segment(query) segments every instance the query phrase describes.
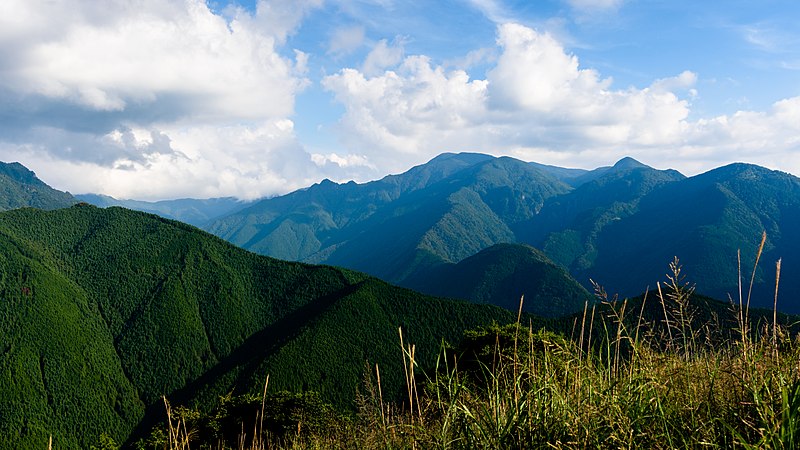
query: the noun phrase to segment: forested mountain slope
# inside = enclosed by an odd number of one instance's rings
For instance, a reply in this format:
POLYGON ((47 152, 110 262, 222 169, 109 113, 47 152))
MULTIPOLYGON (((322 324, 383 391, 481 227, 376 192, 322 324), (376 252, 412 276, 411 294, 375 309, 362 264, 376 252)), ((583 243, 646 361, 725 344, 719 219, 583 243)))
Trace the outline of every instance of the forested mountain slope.
POLYGON ((513 242, 519 225, 536 214, 547 198, 568 192, 571 188, 545 169, 510 158, 500 158, 471 154, 446 154, 404 173, 361 185, 353 183, 339 185, 328 181, 285 196, 263 200, 250 207, 211 225, 209 231, 247 249, 281 258, 333 264, 364 271, 390 281, 399 283, 416 273, 438 264, 458 261, 496 243, 513 242))
POLYGON ((753 298, 754 305, 772 308, 776 277, 775 262, 782 257, 778 308, 786 312, 800 312, 800 225, 800 179, 792 175, 747 164, 731 164, 679 182, 666 185, 643 198, 635 212, 623 220, 613 221, 596 239, 596 258, 591 266, 576 271, 578 277, 591 275, 626 295, 632 295, 648 285, 653 286, 653 268, 677 255, 681 259, 688 281, 696 283, 698 291, 725 300, 729 296, 738 301, 738 272, 737 251, 741 250, 742 276, 747 285, 753 267, 762 233, 766 231, 767 239, 756 276, 753 298))
POLYGON ((427 294, 467 299, 476 303, 491 303, 513 311, 519 307, 520 298, 524 296, 523 311, 545 317, 560 317, 583 310, 585 304, 594 300, 588 291, 562 267, 554 263, 543 253, 527 245, 521 244, 496 244, 458 262, 443 264, 419 274, 406 283, 414 289, 427 294))
POLYGON ((148 408, 161 409, 160 395, 201 403, 233 390, 244 392, 261 384, 269 372, 273 388, 319 389, 324 399, 346 408, 353 403, 364 365, 379 363, 386 373, 385 396, 399 395, 403 381, 396 329, 402 325, 407 341, 417 343, 422 358, 434 358, 441 339, 457 339, 464 329, 494 321, 512 321, 512 314, 498 308, 437 299, 392 286, 359 273, 334 268, 286 262, 249 253, 185 224, 119 208, 99 209, 85 204, 54 211, 20 209, 0 214, 0 386, 0 448, 43 448, 51 434, 56 448, 87 448, 104 431, 122 443, 138 425, 148 408))
POLYGON ((77 202, 70 194, 53 189, 36 177, 35 173, 18 163, 8 163, 0 162, 0 211, 24 207, 34 207, 42 209, 54 209, 66 207, 77 202))
POLYGON ((673 170, 657 170, 630 158, 591 171, 561 168, 475 154, 445 154, 408 172, 363 185, 326 182, 289 195, 260 201, 250 208, 214 223, 209 230, 253 251, 283 258, 327 263, 357 269, 406 286, 421 287, 414 280, 444 266, 455 264, 498 243, 525 243, 543 251, 551 260, 567 268, 572 276, 589 289, 590 279, 623 296, 636 295, 662 278, 665 268, 676 255, 685 265, 685 272, 701 293, 720 298, 738 295, 737 250, 741 249, 744 277, 753 266, 760 236, 766 230, 768 238, 761 267, 757 273, 754 302, 764 307, 772 303, 774 288, 774 263, 784 257, 781 310, 800 313, 800 262, 793 259, 800 250, 800 239, 794 236, 800 222, 800 180, 792 175, 744 164, 734 164, 688 178, 673 170))

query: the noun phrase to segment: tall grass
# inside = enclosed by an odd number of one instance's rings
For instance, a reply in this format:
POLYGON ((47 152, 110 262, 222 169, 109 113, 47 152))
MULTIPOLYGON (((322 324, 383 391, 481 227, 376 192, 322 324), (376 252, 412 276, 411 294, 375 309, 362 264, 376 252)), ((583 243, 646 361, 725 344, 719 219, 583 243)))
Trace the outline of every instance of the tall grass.
MULTIPOLYGON (((800 448, 800 346, 778 322, 775 314, 772 322, 754 330, 749 318, 750 295, 731 305, 731 315, 739 322, 733 335, 726 333, 717 316, 701 322, 692 303, 694 287, 685 282, 678 259, 670 263, 666 283, 657 285, 655 299, 645 296, 638 307, 633 302, 609 300, 602 288, 597 286, 598 302, 576 317, 574 334, 569 337, 523 323, 521 312, 516 323, 469 332, 458 351, 443 345, 435 366, 426 372, 418 366, 414 345, 406 342, 400 329, 399 338, 408 396, 401 404, 390 404, 384 401, 377 364, 365 379, 366 395, 359 400, 359 414, 348 427, 330 427, 303 434, 298 426, 298 433, 278 440, 256 427, 250 440, 242 438, 239 448, 437 448, 441 449, 558 448, 708 448, 783 449, 800 448)), ((191 429, 169 420, 170 450, 191 447, 191 429)), ((780 273, 780 261, 776 267, 775 305, 780 273)), ((265 388, 259 420, 264 420, 265 388)))

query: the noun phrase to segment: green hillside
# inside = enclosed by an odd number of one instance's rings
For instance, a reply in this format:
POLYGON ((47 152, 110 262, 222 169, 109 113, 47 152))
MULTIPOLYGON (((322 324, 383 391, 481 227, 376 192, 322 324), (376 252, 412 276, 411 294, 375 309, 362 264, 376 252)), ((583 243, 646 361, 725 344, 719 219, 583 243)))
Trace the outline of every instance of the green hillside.
POLYGON ((326 250, 350 236, 348 229, 370 217, 386 205, 405 195, 434 184, 465 168, 494 158, 486 155, 474 154, 444 154, 424 165, 415 167, 401 175, 390 175, 380 180, 360 185, 355 183, 339 184, 325 180, 306 189, 293 192, 283 196, 262 200, 243 210, 218 220, 206 227, 208 231, 244 248, 263 254, 289 260, 324 261, 326 250))
POLYGON ((51 434, 58 448, 87 448, 104 431, 122 443, 134 429, 147 430, 139 421, 149 409, 158 408, 161 394, 204 404, 229 391, 243 392, 261 383, 268 372, 275 387, 320 390, 323 399, 345 408, 352 406, 365 364, 379 363, 387 372, 386 395, 400 395, 402 370, 396 331, 401 325, 407 338, 433 356, 441 338, 456 339, 463 329, 494 321, 509 322, 513 315, 500 309, 426 297, 353 272, 334 268, 285 262, 249 253, 185 224, 119 208, 100 209, 86 205, 53 211, 21 209, 0 214, 0 293, 0 392, 0 448, 43 448, 51 434))
POLYGON ((66 207, 76 203, 75 199, 68 193, 55 190, 37 178, 35 173, 29 170, 19 163, 8 163, 0 162, 0 211, 2 211, 24 207, 33 207, 43 209, 54 209, 66 207))
POLYGON ((523 311, 540 316, 557 317, 583 310, 585 304, 593 300, 588 291, 563 268, 555 264, 541 252, 529 246, 521 244, 497 244, 481 251, 455 264, 444 264, 419 275, 408 283, 416 290, 433 295, 467 299, 476 303, 491 303, 513 311, 519 307, 520 296, 525 296, 523 311))

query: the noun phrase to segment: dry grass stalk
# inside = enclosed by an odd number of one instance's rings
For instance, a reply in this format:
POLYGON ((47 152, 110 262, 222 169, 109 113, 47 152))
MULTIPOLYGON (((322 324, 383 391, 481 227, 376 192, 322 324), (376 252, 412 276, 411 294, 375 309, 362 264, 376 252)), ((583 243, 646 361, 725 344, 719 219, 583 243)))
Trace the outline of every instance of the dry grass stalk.
POLYGON ((761 256, 764 248, 767 236, 766 231, 763 231, 761 241, 757 252, 753 270, 751 276, 747 299, 745 316, 745 320, 749 314, 749 310, 752 292, 753 287, 758 265, 761 256))

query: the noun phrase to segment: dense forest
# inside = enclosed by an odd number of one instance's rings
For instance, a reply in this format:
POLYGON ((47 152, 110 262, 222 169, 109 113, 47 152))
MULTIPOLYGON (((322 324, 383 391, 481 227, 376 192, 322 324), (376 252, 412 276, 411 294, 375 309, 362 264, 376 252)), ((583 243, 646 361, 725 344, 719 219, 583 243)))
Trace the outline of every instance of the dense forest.
POLYGON ((403 382, 397 328, 420 348, 421 360, 431 361, 441 340, 457 340, 464 329, 497 321, 503 323, 513 320, 513 313, 497 308, 433 298, 395 287, 362 274, 336 268, 285 262, 249 253, 190 226, 151 215, 118 208, 100 209, 83 204, 51 212, 26 208, 0 213, 0 299, 0 388, 4 393, 0 409, 0 448, 41 448, 51 434, 60 447, 85 448, 106 432, 118 443, 146 430, 145 413, 162 404, 161 396, 196 405, 215 402, 220 394, 257 389, 268 372, 273 378, 273 387, 301 392, 310 388, 320 393, 322 399, 341 408, 352 408, 365 366, 379 364, 386 367, 385 392, 388 398, 399 396, 403 382))

